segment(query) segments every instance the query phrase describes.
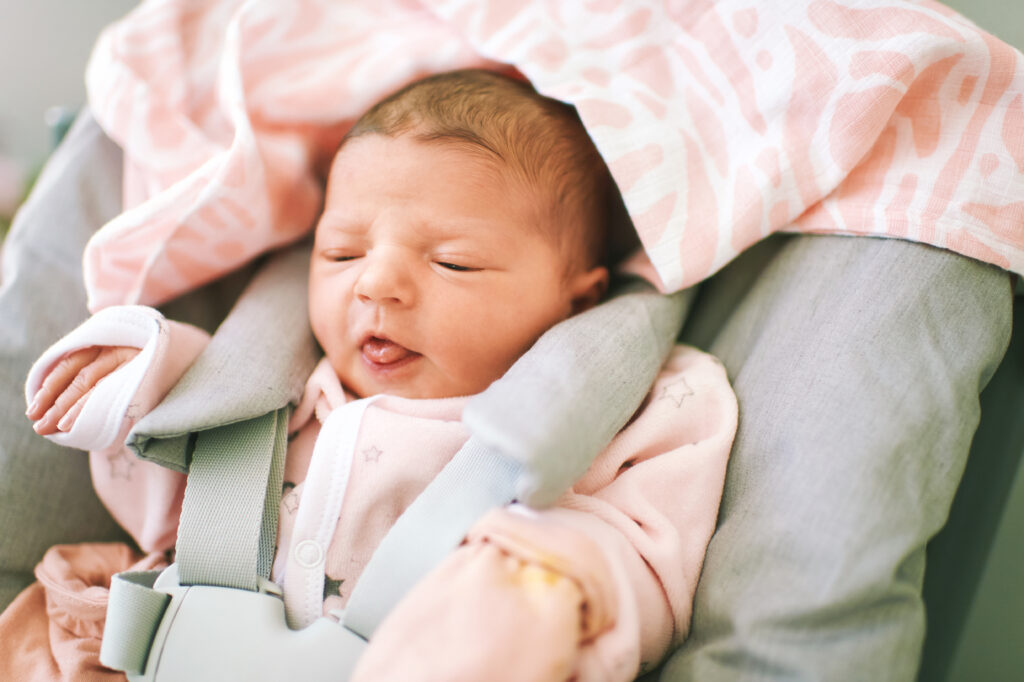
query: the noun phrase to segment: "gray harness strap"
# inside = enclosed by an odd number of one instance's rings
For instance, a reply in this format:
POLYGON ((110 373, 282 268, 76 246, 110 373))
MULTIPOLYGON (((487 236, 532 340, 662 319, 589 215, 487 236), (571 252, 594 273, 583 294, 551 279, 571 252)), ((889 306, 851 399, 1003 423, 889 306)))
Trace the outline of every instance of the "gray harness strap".
MULTIPOLYGON (((397 521, 363 571, 343 616, 343 624, 365 640, 407 591, 459 543, 472 524, 486 511, 518 499, 549 504, 566 490, 639 406, 672 344, 690 301, 689 295, 662 296, 643 286, 554 327, 502 378, 467 406, 473 436, 397 521), (509 429, 519 429, 527 447, 509 447, 509 429), (544 463, 558 458, 557 467, 544 463)), ((180 425, 162 430, 179 447, 195 443, 178 540, 180 584, 218 585, 264 592, 274 547, 288 409, 278 406, 262 414, 197 433, 180 425)), ((113 582, 101 657, 105 665, 133 673, 144 671, 153 640, 172 598, 154 587, 153 574, 122 574, 113 582)), ((137 427, 130 438, 141 450, 150 452, 161 442, 137 427)), ((249 290, 266 291, 267 278, 261 272, 249 290)), ((196 365, 218 366, 205 352, 196 365)), ((186 405, 176 387, 170 405, 186 405)), ((279 278, 295 268, 295 258, 289 268, 278 267, 279 278)), ((208 351, 231 345, 212 342, 208 351)), ((265 322, 269 315, 264 308, 257 319, 265 322)))
POLYGON ((655 293, 648 285, 636 282, 619 289, 610 301, 552 327, 503 377, 469 402, 462 419, 474 435, 391 527, 360 576, 345 613, 344 624, 367 639, 411 587, 457 546, 473 524, 488 510, 518 500, 539 508, 552 505, 585 471, 641 404, 678 335, 693 292, 664 296, 655 293))
MULTIPOLYGON (((197 433, 182 509, 176 551, 176 572, 180 585, 211 585, 257 592, 266 584, 273 558, 286 447, 288 407, 256 418, 197 433)), ((171 599, 169 594, 153 587, 161 571, 119 573, 112 581, 109 605, 100 658, 105 665, 134 675, 144 672, 151 644, 171 599)))
POLYGON ((179 579, 182 585, 215 585, 255 591, 259 588, 258 577, 269 578, 274 556, 287 438, 288 408, 283 408, 261 417, 198 433, 182 507, 176 549, 179 579))
POLYGON ((515 497, 516 486, 524 467, 472 437, 403 513, 385 536, 360 575, 344 612, 343 625, 368 640, 382 620, 409 590, 460 543, 473 523, 491 509, 510 503, 515 497))
POLYGON ((145 668, 157 629, 172 598, 168 593, 154 589, 154 584, 160 574, 159 570, 135 572, 125 572, 115 575, 111 582, 107 612, 100 654, 100 660, 105 666, 131 674, 141 674, 145 668))

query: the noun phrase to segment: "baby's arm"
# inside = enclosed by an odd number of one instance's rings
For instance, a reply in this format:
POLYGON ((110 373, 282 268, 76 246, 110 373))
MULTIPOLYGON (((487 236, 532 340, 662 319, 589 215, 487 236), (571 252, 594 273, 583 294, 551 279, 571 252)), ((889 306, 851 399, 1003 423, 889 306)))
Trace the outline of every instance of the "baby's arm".
POLYGON ((577 657, 578 644, 582 638, 584 594, 576 582, 543 565, 522 560, 489 543, 465 545, 449 557, 398 604, 376 632, 353 677, 351 682, 429 682, 443 680, 565 681, 571 677, 577 657))
POLYGON ((520 507, 493 511, 475 526, 464 545, 409 593, 380 627, 359 669, 360 679, 392 680, 462 679, 533 680, 632 680, 644 664, 654 663, 687 634, 692 599, 705 548, 714 528, 728 454, 737 424, 737 406, 723 367, 712 356, 681 347, 673 353, 643 407, 557 507, 539 512, 520 507), (415 640, 418 658, 408 657, 402 647, 415 640), (435 666, 447 674, 434 677, 435 666))
POLYGON ((36 431, 61 445, 95 451, 121 445, 130 425, 158 403, 208 343, 209 336, 197 328, 165 319, 159 311, 145 306, 115 306, 98 312, 43 353, 30 370, 26 383, 27 416, 35 422, 36 431))
POLYGON ((92 346, 73 351, 61 359, 46 376, 31 402, 26 413, 27 417, 34 422, 33 428, 39 435, 50 435, 58 431, 69 432, 95 385, 101 380, 124 365, 138 355, 140 349, 124 346, 92 346))
POLYGON ((166 320, 157 310, 141 306, 118 306, 102 310, 48 349, 32 367, 25 386, 29 418, 35 420, 35 430, 56 443, 90 452, 90 469, 95 490, 111 514, 145 551, 159 551, 173 546, 185 477, 153 463, 138 460, 123 443, 133 424, 152 409, 177 382, 206 345, 210 336, 195 327, 166 320))

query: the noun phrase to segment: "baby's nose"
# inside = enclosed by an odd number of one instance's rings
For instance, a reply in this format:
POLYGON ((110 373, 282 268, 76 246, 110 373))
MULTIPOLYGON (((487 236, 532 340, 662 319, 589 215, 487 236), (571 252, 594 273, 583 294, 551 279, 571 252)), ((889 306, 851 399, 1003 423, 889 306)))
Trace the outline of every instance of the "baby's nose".
POLYGON ((372 252, 364 257, 363 267, 355 283, 354 293, 361 302, 368 303, 409 305, 412 301, 414 291, 408 264, 403 265, 400 254, 385 250, 378 252, 372 252))

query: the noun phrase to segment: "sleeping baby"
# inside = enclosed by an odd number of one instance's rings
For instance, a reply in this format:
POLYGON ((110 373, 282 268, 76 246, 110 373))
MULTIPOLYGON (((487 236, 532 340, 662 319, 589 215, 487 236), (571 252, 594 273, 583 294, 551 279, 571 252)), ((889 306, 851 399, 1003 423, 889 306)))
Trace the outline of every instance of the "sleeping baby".
MULTIPOLYGON (((486 71, 461 71, 424 78, 379 102, 345 136, 331 164, 324 208, 316 228, 309 275, 310 325, 324 354, 291 418, 273 580, 282 586, 290 626, 300 628, 343 607, 368 560, 394 521, 470 437, 460 418, 467 401, 505 373, 548 328, 599 303, 608 285, 609 223, 617 193, 611 176, 571 107, 539 95, 525 82, 486 71), (322 457, 351 457, 344 501, 317 580, 302 580, 292 540, 311 522, 303 507, 318 504, 310 473, 323 469, 322 457), (323 424, 352 400, 373 396, 344 439, 323 424)), ((714 526, 738 410, 724 370, 714 357, 677 345, 637 414, 554 507, 540 511, 516 504, 492 512, 476 523, 457 550, 408 594, 378 629, 355 674, 358 680, 632 680, 685 638, 703 556, 714 526)), ((205 333, 137 305, 102 310, 42 358, 30 377, 28 414, 37 432, 91 451, 94 486, 109 510, 146 552, 170 551, 174 544, 185 477, 149 463, 125 459, 123 436, 177 381, 209 340, 205 333), (146 361, 145 375, 124 415, 85 410, 99 381, 116 382, 126 365, 146 361), (143 358, 136 340, 119 340, 117 330, 155 319, 160 323, 155 351, 143 358), (120 420, 118 438, 101 442, 89 439, 90 419, 120 420)))

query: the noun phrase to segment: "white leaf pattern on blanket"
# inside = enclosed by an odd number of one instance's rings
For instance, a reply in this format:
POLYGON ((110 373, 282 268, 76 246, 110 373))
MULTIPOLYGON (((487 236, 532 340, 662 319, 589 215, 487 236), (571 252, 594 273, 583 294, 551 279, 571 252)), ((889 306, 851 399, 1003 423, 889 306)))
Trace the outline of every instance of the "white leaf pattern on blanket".
POLYGON ((126 150, 125 191, 129 210, 99 230, 86 251, 87 286, 93 310, 115 303, 158 303, 227 272, 267 249, 298 239, 312 226, 321 197, 320 171, 347 125, 375 100, 420 75, 453 68, 512 64, 543 93, 574 103, 624 193, 634 223, 665 291, 683 288, 715 272, 743 249, 776 230, 884 236, 922 241, 1024 273, 1024 57, 938 3, 895 0, 883 5, 856 0, 622 2, 618 1, 391 0, 387 2, 149 0, 102 34, 88 69, 89 102, 101 126, 126 150))

